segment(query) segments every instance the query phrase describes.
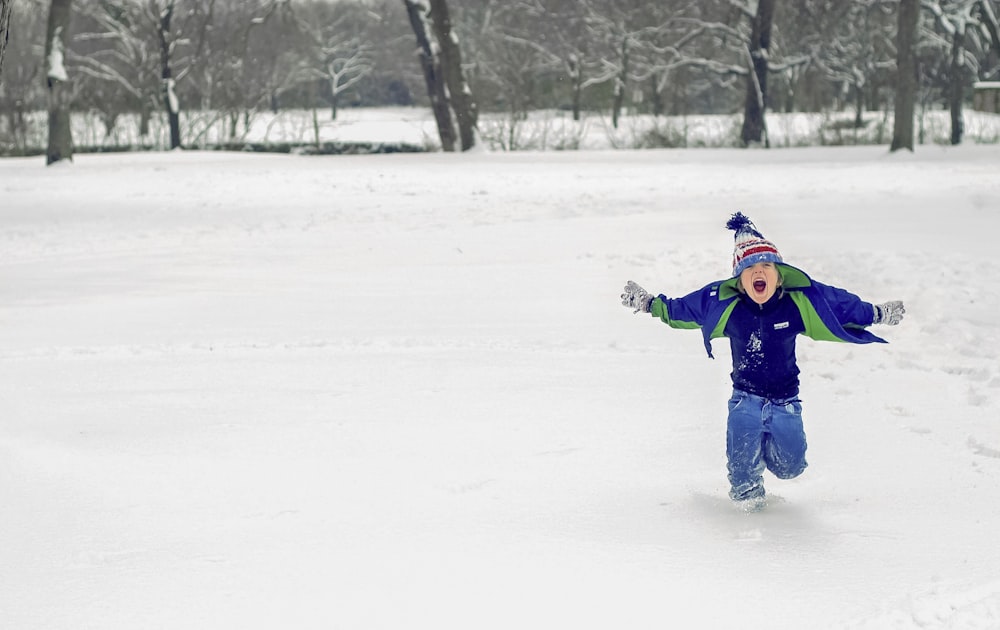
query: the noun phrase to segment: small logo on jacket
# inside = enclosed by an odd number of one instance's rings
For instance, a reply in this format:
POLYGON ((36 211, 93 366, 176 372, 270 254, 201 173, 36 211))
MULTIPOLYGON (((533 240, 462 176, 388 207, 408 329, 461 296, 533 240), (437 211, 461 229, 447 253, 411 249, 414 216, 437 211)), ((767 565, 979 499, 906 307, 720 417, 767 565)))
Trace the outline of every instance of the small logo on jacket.
POLYGON ((790 324, 786 321, 787 322, 782 322, 774 324, 774 329, 777 330, 788 328, 790 324))

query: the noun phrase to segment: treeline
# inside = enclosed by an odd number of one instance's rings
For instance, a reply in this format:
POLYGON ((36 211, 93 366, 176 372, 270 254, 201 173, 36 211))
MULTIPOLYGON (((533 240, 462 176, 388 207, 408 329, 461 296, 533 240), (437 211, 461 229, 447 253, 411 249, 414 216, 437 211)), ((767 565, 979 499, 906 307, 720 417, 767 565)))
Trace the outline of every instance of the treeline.
POLYGON ((448 0, 258 0, 14 0, 0 82, 0 142, 16 143, 27 113, 51 107, 52 82, 66 80, 60 96, 70 110, 97 113, 110 134, 123 114, 176 116, 179 111, 212 110, 226 116, 234 139, 260 111, 290 108, 319 110, 333 118, 342 106, 435 105, 435 89, 446 99, 469 93, 466 111, 503 112, 515 121, 538 109, 611 112, 614 123, 626 111, 666 115, 745 112, 743 144, 768 143, 764 111, 821 111, 853 109, 860 125, 863 111, 891 109, 897 99, 900 7, 919 7, 912 45, 913 96, 918 107, 946 106, 953 110, 953 142, 961 142, 961 109, 975 81, 1000 78, 997 0, 793 0, 448 0), (433 84, 446 70, 437 56, 451 45, 461 56, 462 89, 433 84), (55 6, 72 7, 65 28, 53 30, 50 17, 55 6), (449 36, 435 39, 435 15, 448 9, 449 36), (53 52, 60 54, 60 74, 53 79, 53 52))

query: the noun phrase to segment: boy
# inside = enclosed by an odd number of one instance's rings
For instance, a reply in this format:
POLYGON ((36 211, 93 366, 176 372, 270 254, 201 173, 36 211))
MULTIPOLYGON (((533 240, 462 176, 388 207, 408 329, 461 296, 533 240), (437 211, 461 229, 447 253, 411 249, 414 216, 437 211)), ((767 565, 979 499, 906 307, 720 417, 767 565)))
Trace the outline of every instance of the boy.
POLYGON ((844 290, 817 282, 800 270, 785 263, 774 244, 763 237, 749 218, 738 212, 725 225, 736 233, 732 278, 711 284, 682 298, 653 297, 640 286, 629 280, 621 297, 624 306, 653 315, 674 328, 701 328, 708 354, 712 358, 711 339, 727 336, 731 345, 733 365, 733 394, 728 404, 727 447, 728 475, 731 485, 730 498, 746 512, 760 511, 767 503, 761 476, 765 468, 781 479, 792 479, 806 470, 806 442, 798 396, 799 381, 795 355, 795 339, 801 333, 814 339, 855 343, 886 342, 864 329, 871 324, 897 325, 906 311, 899 300, 873 305, 844 290))

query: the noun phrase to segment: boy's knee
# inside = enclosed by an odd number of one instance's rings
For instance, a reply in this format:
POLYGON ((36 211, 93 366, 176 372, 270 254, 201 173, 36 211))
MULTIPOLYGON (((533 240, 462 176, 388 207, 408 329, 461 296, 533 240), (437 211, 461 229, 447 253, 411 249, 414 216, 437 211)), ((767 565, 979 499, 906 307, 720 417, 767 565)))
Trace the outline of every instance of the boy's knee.
POLYGON ((779 444, 772 440, 765 445, 763 456, 768 470, 776 477, 780 479, 792 479, 802 474, 808 465, 806 459, 806 448, 805 439, 789 443, 779 444))
POLYGON ((806 469, 808 465, 803 456, 792 461, 783 461, 780 459, 774 460, 768 457, 767 466, 768 470, 776 477, 783 480, 792 479, 801 475, 806 469))

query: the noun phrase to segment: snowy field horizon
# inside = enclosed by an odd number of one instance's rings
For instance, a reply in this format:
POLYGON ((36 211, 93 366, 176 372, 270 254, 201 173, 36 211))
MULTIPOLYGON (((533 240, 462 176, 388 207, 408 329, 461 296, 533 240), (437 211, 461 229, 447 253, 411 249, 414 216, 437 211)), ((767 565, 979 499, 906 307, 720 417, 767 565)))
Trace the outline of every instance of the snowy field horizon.
MULTIPOLYGON (((437 151, 441 148, 433 115, 425 107, 376 107, 340 109, 335 119, 328 110, 249 111, 233 124, 228 111, 184 111, 180 117, 183 146, 187 149, 200 150, 243 145, 254 150, 291 145, 303 150, 310 145, 339 144, 355 150, 366 145, 400 145, 411 150, 437 151)), ((608 112, 584 111, 576 122, 568 110, 536 110, 515 121, 502 113, 484 112, 479 117, 479 145, 487 151, 542 151, 672 148, 739 148, 743 113, 706 115, 660 116, 626 112, 615 127, 608 112)), ((826 111, 809 113, 768 112, 766 120, 771 145, 774 149, 819 146, 890 145, 894 116, 888 111, 866 111, 861 115, 862 127, 854 127, 854 111, 826 111)), ((91 151, 143 147, 166 151, 170 145, 170 131, 162 114, 151 117, 148 135, 140 135, 140 117, 123 113, 109 132, 97 112, 76 112, 72 118, 74 143, 91 151)), ((14 134, 0 117, 0 151, 44 152, 47 141, 47 114, 42 110, 23 117, 23 128, 14 134)), ((918 112, 915 123, 917 149, 950 144, 951 130, 950 112, 940 109, 929 109, 918 112)), ((967 109, 963 112, 964 144, 1000 144, 1000 114, 967 109)))
POLYGON ((1000 256, 1000 145, 967 145, 889 154, 885 146, 824 148, 542 152, 313 157, 188 151, 79 156, 49 169, 37 158, 0 159, 0 538, 0 620, 18 630, 248 629, 773 628, 995 628, 1000 626, 1000 256), (891 343, 867 346, 799 341, 809 470, 791 482, 764 477, 773 503, 761 514, 740 514, 726 498, 725 425, 730 350, 720 339, 710 361, 696 332, 675 330, 622 308, 617 297, 629 278, 654 291, 676 296, 728 275, 733 244, 725 220, 737 209, 749 215, 791 264, 871 301, 904 300, 908 312, 901 326, 876 330, 891 343))

